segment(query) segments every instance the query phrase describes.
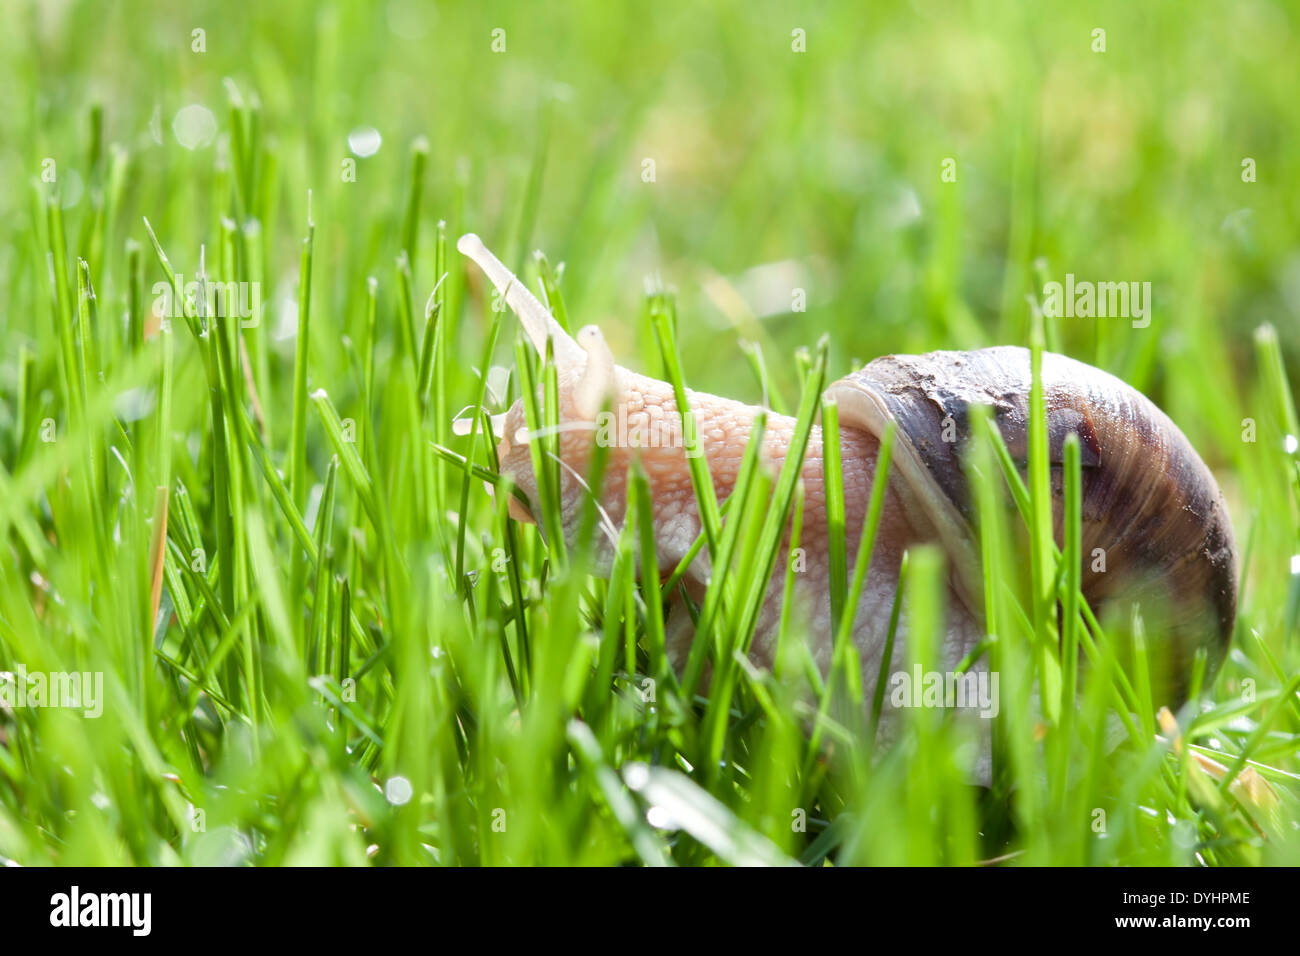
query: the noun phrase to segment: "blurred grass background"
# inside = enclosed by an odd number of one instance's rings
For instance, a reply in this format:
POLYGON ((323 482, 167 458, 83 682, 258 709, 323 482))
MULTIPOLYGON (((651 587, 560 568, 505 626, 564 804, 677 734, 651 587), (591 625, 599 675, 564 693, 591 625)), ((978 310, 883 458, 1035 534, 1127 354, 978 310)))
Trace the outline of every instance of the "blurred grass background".
MULTIPOLYGON (((281 469, 291 416, 300 247, 310 207, 315 230, 308 383, 354 416, 363 384, 350 343, 366 342, 366 277, 380 278, 379 376, 399 347, 392 340, 394 273, 411 190, 411 143, 428 140, 411 290, 416 312, 438 278, 437 220, 449 237, 476 230, 521 273, 536 248, 564 264, 563 299, 575 323, 599 322, 620 363, 657 372, 659 360, 641 317, 646 277, 678 291, 679 349, 691 387, 755 401, 762 398, 739 340, 759 342, 785 405, 799 398, 795 350, 830 334, 832 378, 879 354, 1027 342, 1031 295, 1048 280, 1151 281, 1155 300, 1149 329, 1114 319, 1059 320, 1048 329, 1052 347, 1112 371, 1153 397, 1184 430, 1225 486, 1241 546, 1253 541, 1240 625, 1281 662, 1295 661, 1297 513, 1285 407, 1257 352, 1254 330, 1272 323, 1287 366, 1300 369, 1300 112, 1295 108, 1298 10, 1296 3, 1173 4, 817 3, 796 12, 779 3, 535 4, 356 3, 199 4, 3 2, 0 77, 0 429, 9 472, 31 461, 19 414, 23 355, 35 356, 37 410, 57 417, 57 323, 51 323, 42 165, 53 158, 71 256, 88 256, 101 316, 117 320, 127 308, 126 239, 143 244, 146 290, 162 277, 140 220, 146 215, 179 272, 194 275, 201 243, 213 261, 232 187, 231 103, 252 104, 265 155, 256 192, 264 244, 268 393, 261 397, 281 469), (124 149, 120 193, 101 221, 88 115, 101 104, 104 142, 124 149), (190 146, 178 142, 177 113, 197 104, 214 120, 190 146), (358 156, 348 136, 373 127, 383 140, 374 155, 358 156), (807 290, 807 312, 790 311, 792 288, 807 290), (1243 182, 1243 160, 1254 160, 1257 181, 1243 182), (940 178, 946 159, 955 160, 956 182, 940 178), (793 31, 802 29, 807 52, 792 51, 793 31), (1257 441, 1242 440, 1246 419, 1257 423, 1257 441), (356 160, 355 183, 340 175, 347 159, 356 160)), ((201 357, 177 326, 174 463, 207 525, 207 417, 201 357)), ((471 404, 488 324, 468 307, 464 271, 453 251, 448 270, 447 412, 471 404)), ((18 822, 25 800, 14 769, 0 854, 116 860, 113 841, 53 848, 18 822)), ((313 485, 326 477, 332 448, 313 417, 304 444, 313 485)), ((1240 645, 1221 686, 1230 695, 1263 658, 1240 645)), ((35 489, 9 509, 49 516, 35 489)), ((554 846, 518 859, 572 860, 554 846)), ((257 778, 263 790, 288 794, 294 785, 257 778)), ((165 860, 144 840, 131 858, 165 860)), ((20 601, 21 581, 7 581, 7 602, 20 601)))
MULTIPOLYGON (((632 315, 647 274, 677 287, 690 322, 683 331, 682 352, 696 385, 722 393, 756 393, 734 342, 737 326, 788 353, 828 330, 843 369, 850 357, 1024 340, 1035 276, 1151 280, 1157 297, 1152 328, 1138 332, 1115 322, 1061 323, 1060 344, 1155 395, 1198 445, 1238 458, 1240 380, 1247 377, 1251 331, 1264 320, 1278 325, 1290 359, 1300 290, 1295 234, 1294 4, 1246 3, 1189 14, 1175 2, 1031 11, 1004 4, 816 4, 795 14, 767 4, 659 4, 652 15, 621 5, 570 4, 544 12, 527 4, 274 4, 231 13, 218 4, 181 10, 138 4, 11 3, 4 37, 3 154, 7 329, 41 300, 27 257, 28 183, 46 156, 83 182, 87 105, 104 103, 106 137, 133 151, 119 231, 139 237, 137 210, 168 226, 171 247, 193 249, 214 231, 210 188, 218 142, 191 152, 179 147, 170 127, 177 111, 196 102, 215 112, 225 135, 226 79, 262 102, 266 136, 278 145, 280 169, 269 232, 282 250, 297 240, 311 187, 321 233, 316 304, 345 321, 365 275, 389 268, 401 219, 407 144, 426 135, 432 148, 422 213, 483 233, 517 266, 534 247, 573 263, 565 293, 574 314, 606 325, 616 354, 636 362, 632 315), (792 315, 779 295, 736 300, 701 280, 787 261, 808 290, 809 311, 792 315), (373 126, 384 141, 348 184, 338 174, 351 130, 373 126), (539 150, 545 150, 539 191, 527 193, 539 150), (943 159, 956 159, 957 183, 940 182, 943 159), (807 53, 792 53, 792 29, 806 30, 807 53), (1257 182, 1241 182, 1244 157, 1257 162, 1257 182), (193 29, 206 30, 206 53, 191 52, 193 29), (1092 52, 1094 28, 1106 29, 1106 53, 1092 52), (491 30, 504 29, 506 52, 493 53, 491 30), (644 158, 656 161, 656 182, 641 181, 644 158), (751 313, 776 312, 756 329, 751 313)), ((278 302, 289 299, 294 257, 279 256, 278 302)), ((424 254, 414 287, 432 286, 431 258, 424 254)))

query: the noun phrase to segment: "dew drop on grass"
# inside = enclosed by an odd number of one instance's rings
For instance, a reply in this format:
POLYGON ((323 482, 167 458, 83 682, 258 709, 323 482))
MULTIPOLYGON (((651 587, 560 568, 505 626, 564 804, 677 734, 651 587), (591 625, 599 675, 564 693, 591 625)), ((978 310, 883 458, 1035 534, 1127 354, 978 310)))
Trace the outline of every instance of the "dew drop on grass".
POLYGON ((655 805, 651 807, 647 810, 646 817, 649 824, 657 829, 678 829, 679 827, 668 810, 663 807, 655 805))
POLYGON ((644 764, 637 762, 629 765, 623 770, 624 781, 629 788, 634 791, 639 791, 649 782, 649 773, 647 768, 644 764))
POLYGON ((389 778, 385 783, 384 794, 387 801, 394 806, 401 806, 409 802, 413 794, 413 787, 408 779, 400 775, 389 778))
POLYGON ((348 136, 348 144, 350 149, 357 157, 369 157, 378 152, 382 144, 382 137, 378 130, 372 127, 359 127, 352 130, 348 136))
POLYGON ((179 109, 173 120, 172 126, 173 134, 180 145, 189 150, 197 150, 210 144, 216 136, 217 122, 213 112, 201 104, 192 104, 179 109))

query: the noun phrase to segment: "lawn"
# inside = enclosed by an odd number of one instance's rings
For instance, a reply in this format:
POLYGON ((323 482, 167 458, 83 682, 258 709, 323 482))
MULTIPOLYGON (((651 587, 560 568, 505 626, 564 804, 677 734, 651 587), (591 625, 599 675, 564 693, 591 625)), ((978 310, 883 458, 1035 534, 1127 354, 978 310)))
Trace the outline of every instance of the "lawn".
MULTIPOLYGON (((1300 357, 1300 119, 1294 96, 1300 10, 1292 3, 1056 5, 826 2, 797 13, 771 2, 506 4, 291 2, 255 5, 6 1, 0 41, 0 547, 0 742, 0 864, 337 865, 1297 865, 1300 860, 1300 428, 1292 398, 1300 357), (539 432, 558 418, 558 377, 456 242, 476 232, 571 331, 596 322, 621 366, 823 425, 823 388, 878 355, 1016 344, 1063 353, 1113 373, 1168 412, 1219 480, 1236 530, 1240 586, 1235 634, 1221 668, 1192 661, 1189 702, 1166 709, 1158 691, 1158 617, 1093 615, 1079 600, 1080 565, 1054 545, 1044 419, 1032 417, 1027 468, 1016 469, 983 427, 971 458, 987 637, 975 655, 1002 678, 989 777, 971 773, 972 729, 935 708, 908 708, 887 741, 873 733, 882 703, 861 678, 858 648, 837 628, 828 666, 813 664, 810 626, 788 614, 774 661, 747 658, 767 580, 793 581, 780 539, 806 520, 796 471, 742 462, 743 496, 699 503, 714 568, 688 673, 670 660, 665 612, 687 568, 658 567, 648 482, 633 468, 611 544, 588 505, 565 536, 512 520, 492 441, 463 432, 522 397, 539 432), (1144 318, 1051 314, 1050 283, 1149 282, 1144 318), (53 706, 54 688, 78 675, 77 706, 53 706)), ((932 669, 950 615, 945 554, 925 545, 910 552, 895 603, 909 636, 894 665, 932 669)), ((828 540, 836 607, 871 583, 842 524, 828 540)), ((533 513, 551 530, 563 519, 545 437, 533 513)), ((1067 453, 1065 495, 1079 484, 1067 453)))

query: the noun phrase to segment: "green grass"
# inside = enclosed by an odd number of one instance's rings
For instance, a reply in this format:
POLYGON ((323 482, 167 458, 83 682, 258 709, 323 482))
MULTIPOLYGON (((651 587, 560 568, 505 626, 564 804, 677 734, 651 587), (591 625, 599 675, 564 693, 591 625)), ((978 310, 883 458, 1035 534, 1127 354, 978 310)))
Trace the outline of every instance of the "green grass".
MULTIPOLYGON (((0 48, 0 378, 0 670, 103 672, 104 716, 33 706, 0 709, 0 858, 24 864, 884 864, 1247 865, 1300 863, 1300 575, 1300 464, 1290 371, 1300 367, 1295 247, 1300 126, 1293 108, 1296 10, 1254 1, 1188 15, 1182 5, 1107 3, 1085 12, 829 3, 793 20, 779 5, 659 4, 654 16, 594 3, 481 11, 392 0, 389 4, 268 4, 235 19, 217 3, 183 15, 162 4, 13 6, 0 48), (557 418, 556 379, 454 250, 461 232, 479 232, 572 329, 599 321, 618 361, 670 381, 791 411, 799 450, 814 420, 835 427, 822 387, 876 354, 1006 343, 1045 345, 1113 371, 1165 407, 1215 471, 1227 493, 1242 560, 1239 620, 1229 660, 1176 716, 1153 702, 1140 624, 1098 620, 1079 595, 1077 447, 1066 450, 1066 559, 1051 538, 1045 424, 1036 416, 1026 474, 980 421, 970 463, 989 639, 978 648, 1002 680, 991 787, 971 784, 968 730, 932 708, 907 709, 896 742, 874 743, 882 697, 861 686, 858 653, 841 626, 827 672, 814 666, 799 616, 785 613, 770 670, 746 657, 767 578, 793 587, 794 571, 778 562, 781 534, 830 551, 835 608, 852 608, 866 572, 865 554, 846 548, 843 495, 831 489, 831 541, 807 541, 796 456, 769 472, 751 443, 732 498, 715 502, 704 459, 691 459, 714 574, 698 613, 701 633, 683 673, 667 663, 663 607, 685 568, 656 567, 646 479, 635 470, 610 569, 594 575, 600 516, 589 506, 575 541, 509 520, 492 442, 452 432, 458 408, 497 412, 482 372, 501 364, 537 429, 557 418), (1153 281, 1153 323, 1034 319, 1024 297, 1070 271, 1082 278, 1153 281), (157 287, 256 282, 265 311, 247 328, 191 308, 157 330, 157 287), (212 112, 216 139, 192 151, 180 146, 172 118, 196 102, 212 112), (744 270, 786 262, 778 293, 755 291, 744 270), (350 152, 348 134, 369 125, 383 134, 373 157, 350 152), (808 311, 791 312, 791 285, 806 290, 808 311), (807 30, 807 53, 790 52, 792 28, 807 30), (1107 29, 1107 53, 1091 52, 1093 28, 1107 29)), ((909 554, 892 617, 907 616, 909 641, 890 645, 889 666, 934 668, 944 624, 945 560, 925 547, 909 554)), ((540 521, 559 528, 558 467, 539 441, 540 521)), ((878 483, 864 530, 869 542, 884 498, 878 483)))

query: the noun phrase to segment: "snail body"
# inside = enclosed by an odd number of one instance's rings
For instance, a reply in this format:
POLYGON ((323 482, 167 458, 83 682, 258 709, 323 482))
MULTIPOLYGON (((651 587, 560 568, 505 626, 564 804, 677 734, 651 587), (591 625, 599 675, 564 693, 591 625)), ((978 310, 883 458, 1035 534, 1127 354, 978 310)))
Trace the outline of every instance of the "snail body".
MULTIPOLYGON (((1056 517, 1060 521, 1062 451, 1066 435, 1077 434, 1082 455, 1083 555, 1103 558, 1084 562, 1083 594, 1098 615, 1132 602, 1160 609, 1159 630, 1149 634, 1167 679, 1155 689, 1160 703, 1177 704, 1185 694, 1193 656, 1203 647, 1212 675, 1231 637, 1236 601, 1236 553, 1226 505, 1208 468, 1173 422, 1135 389, 1097 368, 1048 352, 1042 362, 1056 517)), ((1028 349, 1000 347, 970 351, 881 357, 829 386, 826 394, 838 404, 848 553, 854 555, 875 475, 881 437, 889 423, 897 425, 893 462, 864 592, 854 610, 852 639, 858 650, 868 699, 879 670, 901 563, 908 548, 930 540, 943 545, 951 570, 941 657, 952 668, 984 637, 973 509, 963 464, 972 406, 988 406, 1012 457, 1024 457, 1031 369, 1028 349)), ((669 385, 616 365, 599 329, 589 325, 572 338, 474 235, 466 235, 458 245, 492 280, 541 352, 552 342, 560 390, 561 515, 566 536, 576 535, 585 497, 594 494, 611 538, 624 519, 628 468, 634 455, 641 460, 650 483, 659 567, 673 569, 702 531, 673 391, 669 385), (588 489, 583 481, 602 409, 616 408, 621 426, 660 439, 638 448, 605 433, 608 462, 600 489, 588 489)), ((805 567, 795 582, 813 657, 822 668, 829 664, 832 628, 822 433, 814 425, 803 462, 805 567)), ((687 389, 686 395, 719 502, 731 494, 758 407, 687 389)), ((537 492, 521 401, 494 422, 501 468, 532 500, 537 492)), ((781 577, 777 574, 758 619, 750 654, 769 664, 781 610, 781 577)), ((785 459, 794 433, 795 419, 768 412, 761 453, 775 464, 785 459)), ((685 661, 694 630, 685 608, 674 608, 668 618, 668 652, 678 666, 685 661)), ((702 600, 711 573, 707 554, 698 555, 682 579, 692 599, 702 600)), ((531 521, 527 511, 511 500, 511 515, 531 521)), ((902 620, 897 639, 906 642, 906 620, 902 620)))

